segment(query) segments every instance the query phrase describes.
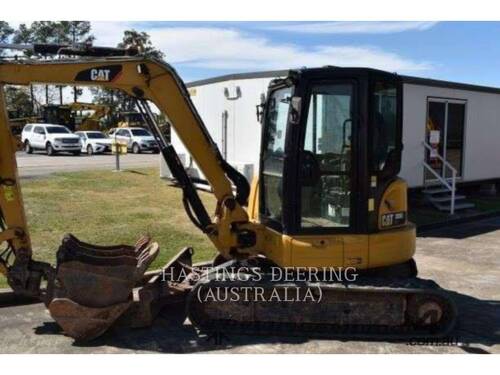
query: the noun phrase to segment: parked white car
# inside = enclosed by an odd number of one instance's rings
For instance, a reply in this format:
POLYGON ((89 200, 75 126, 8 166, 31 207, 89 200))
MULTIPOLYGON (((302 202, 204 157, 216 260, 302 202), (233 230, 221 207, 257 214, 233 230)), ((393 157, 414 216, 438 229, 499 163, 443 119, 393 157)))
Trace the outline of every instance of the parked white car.
POLYGON ((55 124, 27 124, 23 129, 21 137, 26 153, 31 154, 35 150, 45 150, 49 156, 51 156, 59 152, 69 152, 75 155, 80 155, 82 146, 80 139, 77 135, 73 134, 69 129, 64 126, 55 124))
POLYGON ((85 152, 89 155, 96 153, 110 152, 112 147, 113 140, 107 135, 100 131, 79 131, 74 133, 79 136, 82 144, 81 151, 85 152))
POLYGON ((155 153, 159 153, 159 147, 153 135, 146 129, 139 127, 132 127, 128 128, 121 128, 111 129, 111 139, 115 139, 120 142, 127 144, 127 148, 135 154, 140 153, 144 151, 151 151, 155 153))

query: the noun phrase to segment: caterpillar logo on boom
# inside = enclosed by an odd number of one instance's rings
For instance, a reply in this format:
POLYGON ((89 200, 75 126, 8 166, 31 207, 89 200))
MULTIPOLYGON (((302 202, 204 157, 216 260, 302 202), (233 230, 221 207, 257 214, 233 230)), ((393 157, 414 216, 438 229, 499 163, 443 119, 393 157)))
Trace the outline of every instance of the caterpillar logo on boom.
POLYGON ((90 77, 92 81, 109 81, 109 77, 110 71, 109 69, 92 69, 90 72, 90 77))
POLYGON ((122 65, 109 65, 107 66, 100 66, 93 68, 84 70, 79 72, 75 77, 75 81, 86 82, 112 82, 118 78, 122 71, 122 65))

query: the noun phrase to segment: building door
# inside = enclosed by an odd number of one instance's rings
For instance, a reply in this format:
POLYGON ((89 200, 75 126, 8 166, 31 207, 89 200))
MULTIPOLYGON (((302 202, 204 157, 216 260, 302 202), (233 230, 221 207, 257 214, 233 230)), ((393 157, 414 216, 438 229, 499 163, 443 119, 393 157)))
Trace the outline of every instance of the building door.
MULTIPOLYGON (((427 164, 431 166, 437 174, 445 178, 452 177, 450 168, 446 167, 439 156, 453 167, 457 172, 457 177, 462 177, 464 136, 466 101, 453 99, 429 98, 427 108, 426 135, 426 143, 432 147, 433 151, 426 150, 425 160, 427 164)), ((425 170, 425 176, 426 181, 437 179, 430 171, 425 170)))

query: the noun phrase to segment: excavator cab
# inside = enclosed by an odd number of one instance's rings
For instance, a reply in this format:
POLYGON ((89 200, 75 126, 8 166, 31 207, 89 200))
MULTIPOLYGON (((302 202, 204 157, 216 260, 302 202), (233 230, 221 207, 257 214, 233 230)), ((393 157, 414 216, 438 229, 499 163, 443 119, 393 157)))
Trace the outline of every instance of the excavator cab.
POLYGON ((368 268, 388 266, 411 261, 414 250, 414 227, 407 220, 406 185, 397 175, 400 169, 402 146, 402 83, 398 75, 372 69, 324 67, 291 71, 287 78, 273 81, 269 88, 267 104, 263 118, 259 194, 258 220, 273 232, 284 236, 286 245, 269 253, 275 262, 284 266, 330 266, 368 268))

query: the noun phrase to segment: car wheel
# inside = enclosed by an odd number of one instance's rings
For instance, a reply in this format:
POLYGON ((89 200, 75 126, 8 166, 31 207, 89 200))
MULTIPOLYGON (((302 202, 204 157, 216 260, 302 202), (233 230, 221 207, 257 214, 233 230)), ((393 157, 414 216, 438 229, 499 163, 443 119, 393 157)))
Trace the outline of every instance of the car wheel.
POLYGON ((25 152, 28 154, 32 154, 33 152, 33 148, 31 146, 29 141, 27 139, 25 142, 25 152))
POLYGON ((90 156, 94 153, 92 145, 88 145, 87 148, 87 154, 90 156))
POLYGON ((138 154, 142 152, 141 151, 140 146, 136 143, 134 143, 132 147, 132 151, 134 154, 138 154))
POLYGON ((160 150, 158 149, 154 149, 153 152, 153 154, 159 154, 160 152, 160 150))
POLYGON ((81 150, 77 150, 79 151, 74 151, 73 154, 75 156, 80 156, 81 154, 81 150))
POLYGON ((55 153, 53 148, 51 144, 49 143, 47 143, 46 147, 46 151, 48 156, 53 156, 55 153))

